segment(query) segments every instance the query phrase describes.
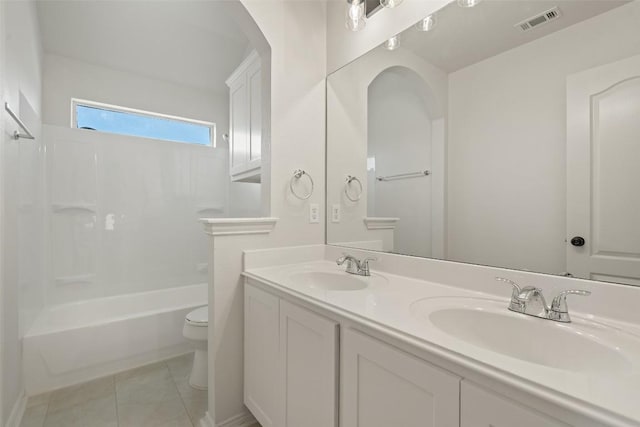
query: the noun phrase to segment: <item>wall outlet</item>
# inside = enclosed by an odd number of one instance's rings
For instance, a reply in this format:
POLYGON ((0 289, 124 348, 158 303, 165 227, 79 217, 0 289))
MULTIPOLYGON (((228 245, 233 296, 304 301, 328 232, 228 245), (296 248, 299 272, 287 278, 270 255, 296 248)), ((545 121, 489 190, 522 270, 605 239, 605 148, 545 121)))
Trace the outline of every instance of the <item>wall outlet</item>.
POLYGON ((341 208, 340 204, 335 204, 333 205, 332 206, 331 215, 331 219, 333 223, 339 223, 341 219, 341 208))
POLYGON ((312 223, 319 223, 320 221, 319 204, 310 204, 309 207, 309 222, 312 223))

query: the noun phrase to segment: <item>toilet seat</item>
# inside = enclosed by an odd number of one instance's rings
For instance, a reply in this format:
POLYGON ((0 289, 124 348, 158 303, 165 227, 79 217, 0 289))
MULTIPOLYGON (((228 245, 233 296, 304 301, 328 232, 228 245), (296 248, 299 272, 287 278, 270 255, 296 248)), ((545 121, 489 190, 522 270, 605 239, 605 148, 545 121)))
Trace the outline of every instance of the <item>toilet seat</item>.
POLYGON ((204 327, 208 326, 208 306, 204 306, 194 310, 187 314, 185 318, 186 323, 192 326, 200 327, 204 327))

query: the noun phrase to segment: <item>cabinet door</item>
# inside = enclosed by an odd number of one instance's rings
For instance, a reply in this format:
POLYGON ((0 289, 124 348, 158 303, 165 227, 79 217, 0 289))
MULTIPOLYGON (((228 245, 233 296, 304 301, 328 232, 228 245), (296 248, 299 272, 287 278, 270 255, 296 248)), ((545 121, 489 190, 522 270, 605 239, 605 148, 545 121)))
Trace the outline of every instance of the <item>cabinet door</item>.
POLYGON ((278 298, 255 287, 247 284, 245 288, 244 357, 244 403, 258 420, 262 427, 275 427, 278 411, 282 403, 280 390, 281 386, 278 375, 279 331, 279 302, 278 298))
POLYGON ((338 324, 315 313, 281 300, 280 315, 280 350, 281 376, 284 382, 284 404, 282 408, 282 421, 278 424, 284 427, 326 427, 337 426, 337 402, 338 324))
POLYGON ((230 172, 232 176, 245 170, 249 156, 249 103, 248 89, 245 76, 236 79, 230 87, 230 137, 229 142, 230 172))
POLYGON ((461 427, 567 427, 568 425, 537 411, 475 385, 463 380, 461 388, 461 427))
POLYGON ((414 427, 459 427, 459 388, 460 378, 387 344, 352 330, 345 330, 342 335, 341 402, 341 427, 387 427, 391 426, 414 427))
POLYGON ((249 68, 247 72, 247 81, 249 100, 249 113, 250 119, 249 132, 248 169, 252 169, 260 166, 262 138, 262 76, 260 59, 258 58, 249 68))

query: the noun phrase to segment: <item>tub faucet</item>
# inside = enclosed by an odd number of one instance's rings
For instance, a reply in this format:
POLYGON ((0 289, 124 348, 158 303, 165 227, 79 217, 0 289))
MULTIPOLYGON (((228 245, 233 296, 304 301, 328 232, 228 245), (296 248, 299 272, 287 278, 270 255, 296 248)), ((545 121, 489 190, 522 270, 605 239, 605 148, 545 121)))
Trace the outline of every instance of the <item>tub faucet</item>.
POLYGON ((370 276, 369 262, 378 260, 375 258, 366 258, 361 261, 354 257, 350 255, 343 253, 344 255, 336 260, 337 265, 342 265, 346 263, 346 272, 352 274, 363 276, 370 276))
POLYGON ((573 295, 588 296, 592 292, 584 290, 566 290, 559 293, 553 300, 551 306, 547 306, 542 289, 530 286, 522 287, 512 280, 496 276, 495 280, 507 283, 513 287, 512 294, 508 309, 512 311, 532 316, 555 321, 567 323, 571 322, 566 301, 566 296, 571 294, 573 295))

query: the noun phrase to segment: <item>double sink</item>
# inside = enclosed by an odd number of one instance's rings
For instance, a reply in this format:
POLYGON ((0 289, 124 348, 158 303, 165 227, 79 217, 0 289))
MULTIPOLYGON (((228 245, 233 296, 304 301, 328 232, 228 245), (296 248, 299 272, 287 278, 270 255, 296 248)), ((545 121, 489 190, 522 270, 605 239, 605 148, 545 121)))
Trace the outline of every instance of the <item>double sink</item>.
MULTIPOLYGON (((577 316, 569 323, 556 322, 509 311, 507 300, 480 296, 433 296, 412 300, 407 308, 413 320, 444 335, 450 340, 521 361, 563 371, 593 374, 622 375, 634 371, 634 364, 640 354, 640 337, 608 324, 577 316)), ((351 293, 372 292, 378 290, 394 292, 388 278, 376 273, 366 277, 349 274, 342 271, 299 271, 290 273, 290 281, 298 287, 313 293, 323 293, 330 296, 351 293)))

